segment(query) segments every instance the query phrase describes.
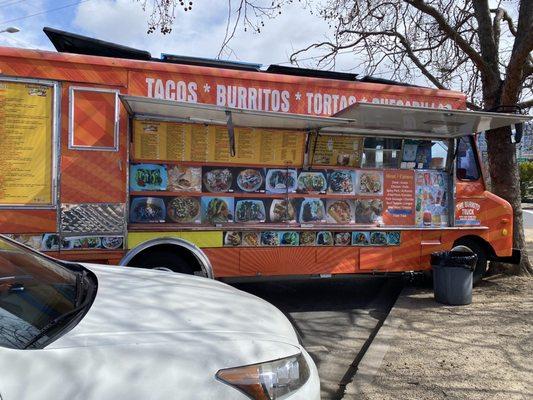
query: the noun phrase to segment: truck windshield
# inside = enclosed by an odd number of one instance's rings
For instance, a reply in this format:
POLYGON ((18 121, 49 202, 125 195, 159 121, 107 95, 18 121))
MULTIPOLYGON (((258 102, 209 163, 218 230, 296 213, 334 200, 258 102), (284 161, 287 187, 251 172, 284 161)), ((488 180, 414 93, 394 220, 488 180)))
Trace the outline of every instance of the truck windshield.
POLYGON ((32 251, 16 244, 0 236, 0 346, 18 349, 25 348, 28 343, 39 336, 43 336, 43 330, 47 330, 46 339, 52 337, 52 330, 48 331, 51 322, 68 313, 76 308, 78 299, 77 290, 80 286, 79 274, 32 251))

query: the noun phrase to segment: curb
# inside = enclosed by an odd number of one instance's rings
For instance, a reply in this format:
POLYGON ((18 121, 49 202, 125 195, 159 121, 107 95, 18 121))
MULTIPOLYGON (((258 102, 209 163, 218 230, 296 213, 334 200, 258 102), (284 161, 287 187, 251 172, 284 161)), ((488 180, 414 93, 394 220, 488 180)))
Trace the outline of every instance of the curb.
POLYGON ((368 349, 365 353, 359 364, 354 378, 346 387, 345 396, 349 398, 363 394, 362 386, 371 384, 374 378, 378 372, 385 356, 393 343, 395 338, 398 334, 398 330, 404 320, 400 315, 402 312, 397 307, 403 297, 412 292, 412 288, 403 288, 396 301, 368 349))

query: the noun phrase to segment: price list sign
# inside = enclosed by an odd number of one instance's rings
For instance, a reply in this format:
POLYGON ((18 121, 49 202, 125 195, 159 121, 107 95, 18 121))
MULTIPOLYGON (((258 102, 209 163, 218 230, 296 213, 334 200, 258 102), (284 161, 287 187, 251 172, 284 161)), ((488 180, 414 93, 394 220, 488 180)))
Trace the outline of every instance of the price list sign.
POLYGON ((28 205, 41 205, 52 204, 52 126, 53 104, 53 88, 49 86, 17 82, 0 82, 0 171, 0 204, 21 206, 28 205))

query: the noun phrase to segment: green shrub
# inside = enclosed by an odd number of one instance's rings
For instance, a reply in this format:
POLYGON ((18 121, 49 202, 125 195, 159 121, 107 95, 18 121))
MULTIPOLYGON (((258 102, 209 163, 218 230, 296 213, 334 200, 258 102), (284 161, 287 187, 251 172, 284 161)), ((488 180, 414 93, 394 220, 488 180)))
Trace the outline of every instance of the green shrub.
POLYGON ((533 164, 532 160, 527 162, 523 162, 519 164, 520 180, 520 185, 522 200, 525 201, 533 201, 533 164))

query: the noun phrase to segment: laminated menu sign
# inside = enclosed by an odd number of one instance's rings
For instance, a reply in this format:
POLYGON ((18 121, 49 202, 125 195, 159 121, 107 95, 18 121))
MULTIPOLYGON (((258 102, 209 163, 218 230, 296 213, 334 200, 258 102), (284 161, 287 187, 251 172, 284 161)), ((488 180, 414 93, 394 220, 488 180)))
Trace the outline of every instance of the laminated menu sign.
POLYGON ((415 226, 435 227, 446 226, 448 223, 447 176, 445 172, 427 170, 415 172, 415 226))
POLYGON ((415 196, 414 171, 388 170, 384 172, 384 207, 383 220, 386 225, 414 225, 415 221, 414 208, 415 210, 415 196))
POLYGON ((314 164, 319 165, 346 166, 359 167, 361 156, 363 148, 363 138, 348 136, 326 135, 319 135, 316 140, 316 144, 313 144, 314 151, 312 159, 314 164))
POLYGON ((7 205, 37 205, 52 204, 51 182, 52 178, 51 168, 52 158, 52 110, 53 88, 48 86, 16 82, 0 82, 0 168, 2 172, 0 176, 0 204, 7 205))
POLYGON ((231 156, 227 126, 208 126, 197 124, 181 124, 168 122, 142 121, 136 120, 134 124, 134 155, 136 160, 183 161, 224 163, 233 164, 256 164, 275 165, 298 164, 303 161, 303 147, 305 134, 301 132, 290 132, 241 128, 234 128, 236 156, 231 156))

